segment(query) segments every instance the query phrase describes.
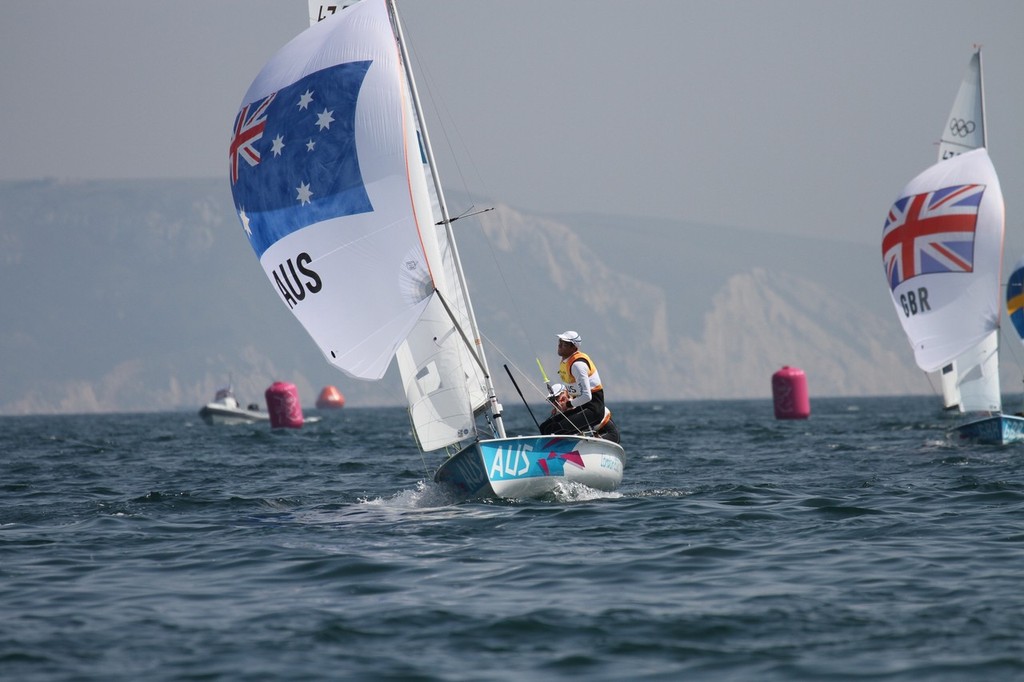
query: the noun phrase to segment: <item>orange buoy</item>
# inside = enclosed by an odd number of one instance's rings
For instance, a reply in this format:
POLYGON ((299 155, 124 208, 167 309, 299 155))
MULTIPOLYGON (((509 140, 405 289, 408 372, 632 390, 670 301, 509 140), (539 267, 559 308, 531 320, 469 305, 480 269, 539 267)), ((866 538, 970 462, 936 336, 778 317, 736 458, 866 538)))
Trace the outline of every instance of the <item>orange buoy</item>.
POLYGON ((345 399, 342 393, 334 386, 328 385, 323 388, 318 397, 316 403, 317 409, 338 409, 343 407, 345 403, 345 399))
POLYGON ((775 419, 807 419, 810 414, 810 403, 806 375, 800 368, 785 366, 772 375, 772 387, 774 403, 775 419))
POLYGON ((264 392, 272 428, 299 428, 303 426, 304 420, 296 386, 286 382, 275 382, 264 392))

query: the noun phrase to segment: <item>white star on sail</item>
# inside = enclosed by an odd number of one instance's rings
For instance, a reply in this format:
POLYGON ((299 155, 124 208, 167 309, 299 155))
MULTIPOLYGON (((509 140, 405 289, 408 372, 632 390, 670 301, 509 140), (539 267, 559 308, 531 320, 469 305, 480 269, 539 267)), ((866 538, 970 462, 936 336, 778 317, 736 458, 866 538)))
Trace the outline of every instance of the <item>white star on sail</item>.
POLYGON ((308 151, 312 152, 315 148, 315 142, 311 139, 306 143, 307 151, 308 151))
POLYGON ((333 111, 328 111, 325 107, 324 111, 317 115, 317 124, 320 130, 329 129, 331 124, 334 120, 333 115, 333 111))
POLYGON ((312 90, 307 90, 300 98, 297 107, 302 110, 307 109, 313 98, 313 94, 312 90))
POLYGON ((239 216, 243 226, 244 230, 249 237, 253 236, 252 235, 249 218, 246 213, 244 209, 239 211, 239 216))
POLYGON ((280 156, 282 150, 284 146, 283 140, 283 136, 279 135, 272 140, 272 146, 271 150, 274 156, 280 156))
POLYGON ((310 198, 313 194, 308 183, 301 183, 297 190, 297 195, 296 199, 303 205, 311 202, 310 198))

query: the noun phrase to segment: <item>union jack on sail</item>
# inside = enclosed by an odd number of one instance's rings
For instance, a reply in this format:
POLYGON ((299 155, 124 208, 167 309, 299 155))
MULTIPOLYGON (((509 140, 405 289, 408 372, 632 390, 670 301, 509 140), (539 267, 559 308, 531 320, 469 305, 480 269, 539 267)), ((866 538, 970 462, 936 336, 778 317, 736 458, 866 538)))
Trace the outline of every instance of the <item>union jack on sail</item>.
POLYGON ((973 273, 974 246, 978 213, 986 185, 969 184, 948 187, 926 193, 903 197, 896 201, 890 210, 883 230, 882 253, 890 288, 894 289, 903 282, 918 275, 948 272, 973 273))
POLYGON ((256 166, 260 161, 260 154, 254 143, 261 139, 266 125, 267 110, 277 93, 270 95, 258 103, 254 103, 244 106, 237 115, 229 153, 231 162, 231 180, 233 185, 238 181, 239 169, 239 158, 243 159, 251 166, 256 166))

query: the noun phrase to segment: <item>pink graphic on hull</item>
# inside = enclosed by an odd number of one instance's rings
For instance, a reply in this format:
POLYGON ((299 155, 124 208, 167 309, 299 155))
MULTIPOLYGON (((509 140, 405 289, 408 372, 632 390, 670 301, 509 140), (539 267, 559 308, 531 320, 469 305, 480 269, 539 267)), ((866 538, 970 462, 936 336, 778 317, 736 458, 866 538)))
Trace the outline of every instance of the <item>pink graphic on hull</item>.
POLYGON ((546 476, 555 475, 564 475, 564 462, 569 462, 576 465, 581 468, 585 468, 583 458, 577 450, 565 453, 549 452, 546 459, 540 459, 536 462, 546 476), (549 460, 556 460, 550 464, 554 465, 549 467, 549 460))

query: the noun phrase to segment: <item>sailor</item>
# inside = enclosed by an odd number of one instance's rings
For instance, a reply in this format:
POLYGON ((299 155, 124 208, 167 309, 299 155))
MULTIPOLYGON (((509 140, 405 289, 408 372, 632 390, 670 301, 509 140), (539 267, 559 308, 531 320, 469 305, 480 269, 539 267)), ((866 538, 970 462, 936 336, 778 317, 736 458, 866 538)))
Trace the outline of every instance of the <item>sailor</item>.
POLYGON ((562 359, 559 369, 559 374, 564 386, 551 397, 554 408, 551 416, 540 425, 540 434, 596 434, 619 443, 618 430, 611 421, 611 413, 605 408, 603 386, 596 366, 587 354, 580 351, 581 337, 576 331, 570 330, 558 335, 558 354, 562 359))

